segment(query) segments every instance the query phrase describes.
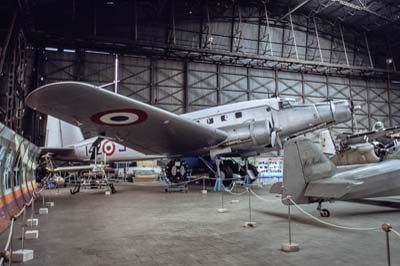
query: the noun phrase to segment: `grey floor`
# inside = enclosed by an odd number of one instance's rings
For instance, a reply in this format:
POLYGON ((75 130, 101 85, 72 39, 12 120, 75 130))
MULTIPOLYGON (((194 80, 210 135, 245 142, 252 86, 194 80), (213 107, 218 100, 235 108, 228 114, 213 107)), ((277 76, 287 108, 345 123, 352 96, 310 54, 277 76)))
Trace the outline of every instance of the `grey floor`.
MULTIPOLYGON (((72 197, 66 189, 57 194, 47 191, 47 197, 51 196, 55 202, 55 207, 51 208, 49 215, 39 216, 40 239, 26 241, 25 246, 34 250, 35 259, 22 265, 197 265, 382 265, 387 265, 384 233, 379 230, 371 232, 350 231, 332 228, 315 222, 293 208, 293 241, 299 244, 301 250, 296 253, 285 253, 279 250, 281 243, 288 242, 287 210, 274 195, 268 194, 266 189, 255 188, 255 192, 272 201, 267 203, 252 197, 253 219, 257 224, 257 228, 243 228, 242 224, 248 220, 248 195, 237 197, 229 195, 224 196, 228 213, 218 213, 217 209, 221 207, 221 196, 217 193, 200 194, 200 187, 194 187, 187 193, 164 193, 161 187, 126 186, 117 188, 119 192, 107 197, 102 190, 85 190, 72 197), (241 201, 235 204, 229 202, 236 197, 241 201)), ((342 225, 362 227, 378 226, 387 221, 400 230, 400 211, 394 209, 350 203, 327 204, 333 217, 323 219, 342 225)), ((392 265, 400 265, 400 238, 391 233, 392 265)), ((316 215, 315 205, 305 206, 306 210, 316 215)), ((21 241, 14 239, 14 247, 18 248, 21 241)), ((1 234, 0 241, 4 244, 5 234, 1 234)))

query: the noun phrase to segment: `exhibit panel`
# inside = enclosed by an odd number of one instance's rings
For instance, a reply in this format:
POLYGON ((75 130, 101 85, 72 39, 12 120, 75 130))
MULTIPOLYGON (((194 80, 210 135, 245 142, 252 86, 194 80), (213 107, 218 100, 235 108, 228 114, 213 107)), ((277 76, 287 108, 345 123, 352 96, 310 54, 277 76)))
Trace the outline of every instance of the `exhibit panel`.
POLYGON ((24 206, 24 204, 30 202, 34 192, 37 188, 35 172, 36 168, 36 161, 39 155, 39 149, 27 140, 24 139, 13 131, 1 124, 0 139, 0 173, 1 177, 0 206, 0 232, 4 230, 9 225, 11 217, 17 214, 24 206))

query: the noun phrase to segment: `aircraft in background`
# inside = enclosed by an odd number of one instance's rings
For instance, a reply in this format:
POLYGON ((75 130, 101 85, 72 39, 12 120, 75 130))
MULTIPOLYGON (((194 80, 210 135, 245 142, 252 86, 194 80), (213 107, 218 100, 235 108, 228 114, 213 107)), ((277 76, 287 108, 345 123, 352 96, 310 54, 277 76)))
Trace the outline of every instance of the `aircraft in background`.
POLYGON ((376 163, 360 165, 337 166, 324 154, 320 148, 309 139, 301 138, 297 138, 288 141, 285 145, 284 151, 285 155, 284 162, 283 182, 275 183, 271 188, 270 192, 282 194, 282 202, 287 205, 292 204, 287 198, 289 195, 296 204, 303 204, 318 203, 318 209, 322 217, 328 217, 330 214, 327 209, 322 209, 322 202, 337 200, 354 201, 370 198, 400 195, 400 160, 388 160, 376 163))
POLYGON ((80 128, 51 116, 48 116, 47 121, 45 147, 41 147, 41 155, 49 156, 52 160, 78 162, 92 162, 96 161, 110 163, 114 162, 127 161, 150 160, 154 158, 160 158, 160 156, 148 155, 138 152, 104 137, 94 137, 87 139, 84 138, 80 128))
POLYGON ((255 100, 224 105, 179 115, 158 108, 86 83, 71 82, 58 82, 42 86, 29 94, 26 99, 26 103, 33 109, 68 122, 81 128, 85 135, 98 136, 104 136, 144 154, 157 154, 172 158, 166 169, 168 178, 174 182, 185 180, 188 172, 186 158, 194 157, 204 161, 209 161, 216 158, 217 175, 223 177, 229 177, 240 170, 240 167, 233 166, 228 162, 222 161, 221 167, 221 157, 235 156, 245 158, 246 172, 251 176, 247 158, 272 150, 281 149, 284 140, 324 127, 348 121, 352 118, 352 106, 345 100, 324 102, 313 104, 299 104, 292 100, 282 100, 278 98, 255 100))
POLYGON ((400 159, 400 145, 398 142, 398 135, 400 131, 400 126, 396 126, 388 128, 385 128, 382 122, 376 122, 373 127, 373 130, 365 132, 355 133, 348 134, 344 133, 337 136, 337 140, 338 144, 336 146, 333 141, 329 131, 327 130, 321 133, 321 142, 324 153, 334 155, 331 159, 335 165, 347 165, 358 164, 373 163, 389 159, 400 159))

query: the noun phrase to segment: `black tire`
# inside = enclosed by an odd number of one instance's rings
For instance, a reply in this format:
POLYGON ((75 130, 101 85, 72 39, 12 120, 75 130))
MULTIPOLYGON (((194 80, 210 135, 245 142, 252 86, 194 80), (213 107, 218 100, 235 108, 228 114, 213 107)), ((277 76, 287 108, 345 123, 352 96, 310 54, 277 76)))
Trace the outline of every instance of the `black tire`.
POLYGON ((258 174, 258 172, 257 167, 251 164, 249 164, 248 167, 249 171, 250 169, 254 174, 256 178, 256 179, 250 181, 253 183, 257 178, 258 174))
POLYGON ((233 171, 230 166, 224 165, 223 164, 220 168, 221 176, 224 186, 228 186, 232 183, 233 175, 233 171))
POLYGON ((167 165, 165 169, 165 172, 168 179, 173 183, 179 183, 187 181, 187 176, 189 168, 186 162, 182 160, 171 160, 167 165), (177 166, 176 162, 179 162, 179 166, 177 166))
POLYGON ((330 215, 330 213, 328 209, 321 209, 320 213, 321 217, 329 217, 330 215))

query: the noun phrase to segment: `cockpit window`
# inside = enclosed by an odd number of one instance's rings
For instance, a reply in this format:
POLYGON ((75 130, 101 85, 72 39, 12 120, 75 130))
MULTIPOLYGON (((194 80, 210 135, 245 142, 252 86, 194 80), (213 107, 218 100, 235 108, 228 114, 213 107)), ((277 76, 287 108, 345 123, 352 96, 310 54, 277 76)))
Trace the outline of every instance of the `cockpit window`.
POLYGON ((279 102, 279 105, 280 109, 284 109, 292 107, 295 103, 295 100, 291 99, 287 99, 289 100, 283 100, 279 102))

